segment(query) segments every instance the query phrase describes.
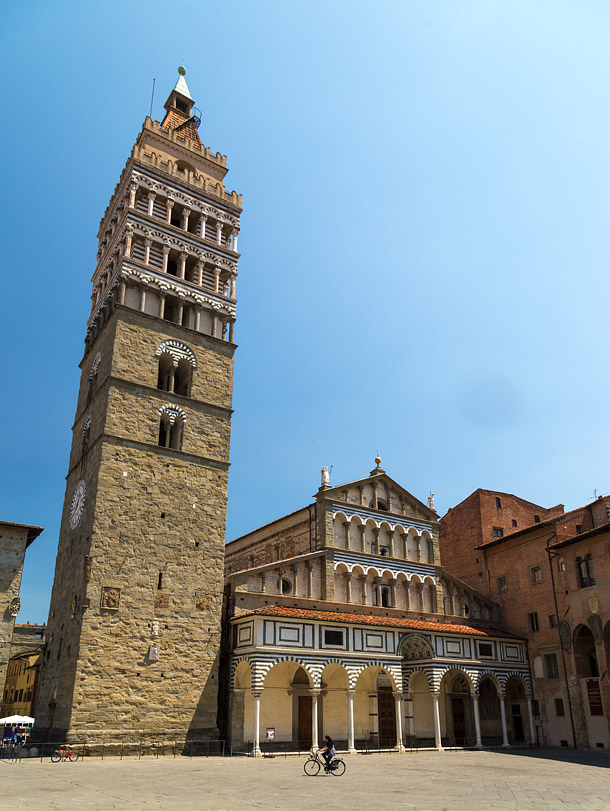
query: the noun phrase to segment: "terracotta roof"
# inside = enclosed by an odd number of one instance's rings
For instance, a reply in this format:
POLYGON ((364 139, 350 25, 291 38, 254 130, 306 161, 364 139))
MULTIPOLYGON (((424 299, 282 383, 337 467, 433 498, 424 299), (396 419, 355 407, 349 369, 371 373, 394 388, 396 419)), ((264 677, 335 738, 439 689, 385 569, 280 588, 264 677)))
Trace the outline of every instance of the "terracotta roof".
POLYGON ((193 122, 192 118, 172 108, 168 111, 161 124, 161 130, 168 132, 178 130, 178 134, 186 136, 198 147, 202 145, 197 128, 193 122))
POLYGON ((377 625, 415 630, 420 630, 491 637, 521 638, 508 632, 494 628, 477 628, 466 625, 418 620, 406 618, 392 617, 318 610, 314 609, 303 609, 277 605, 249 611, 237 615, 232 619, 240 619, 244 617, 253 615, 276 616, 288 618, 316 620, 326 622, 335 622, 355 624, 377 625))

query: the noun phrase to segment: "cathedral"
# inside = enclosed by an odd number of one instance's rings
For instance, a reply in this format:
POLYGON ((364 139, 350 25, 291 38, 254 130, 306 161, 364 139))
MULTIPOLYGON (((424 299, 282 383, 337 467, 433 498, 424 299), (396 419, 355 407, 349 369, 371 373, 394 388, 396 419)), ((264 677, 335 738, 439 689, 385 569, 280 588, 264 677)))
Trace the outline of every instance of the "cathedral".
POLYGON ((181 68, 161 122, 146 118, 101 221, 64 504, 34 732, 41 740, 132 741, 154 736, 185 740, 224 739, 256 756, 268 745, 304 750, 329 733, 349 753, 370 745, 401 751, 415 743, 432 747, 502 745, 536 740, 526 639, 501 628, 498 602, 444 570, 439 551, 439 520, 431 497, 425 504, 383 470, 378 456, 370 473, 357 481, 335 485, 324 468, 319 489, 310 504, 225 545, 236 308, 236 286, 241 195, 225 189, 226 157, 204 146, 199 136, 200 117, 181 68))

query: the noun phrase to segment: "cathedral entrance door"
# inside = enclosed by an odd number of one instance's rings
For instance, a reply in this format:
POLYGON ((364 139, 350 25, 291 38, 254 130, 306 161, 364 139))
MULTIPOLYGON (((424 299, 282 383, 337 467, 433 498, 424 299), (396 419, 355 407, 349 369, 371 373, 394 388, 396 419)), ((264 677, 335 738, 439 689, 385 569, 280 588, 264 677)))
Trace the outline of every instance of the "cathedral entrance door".
POLYGON ((297 743, 298 749, 310 749, 312 745, 312 696, 300 695, 298 698, 298 739, 297 743))
POLYGON ((396 714, 394 698, 391 687, 380 687, 378 689, 378 713, 379 735, 379 747, 394 747, 396 744, 396 714))
POLYGON ((464 701, 463 697, 451 696, 452 705, 453 725, 455 744, 459 746, 466 746, 466 722, 464 701))
POLYGON ((512 723, 513 735, 515 742, 522 742, 525 740, 523 723, 523 719, 521 713, 521 706, 518 704, 512 704, 512 723))

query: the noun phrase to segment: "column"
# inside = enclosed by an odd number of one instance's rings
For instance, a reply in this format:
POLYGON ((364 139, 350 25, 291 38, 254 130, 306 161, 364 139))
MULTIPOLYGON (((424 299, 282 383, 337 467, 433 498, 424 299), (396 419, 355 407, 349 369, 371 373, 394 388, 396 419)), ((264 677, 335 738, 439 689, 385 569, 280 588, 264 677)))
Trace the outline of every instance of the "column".
POLYGON ((214 313, 213 312, 212 317, 211 336, 216 338, 217 336, 217 323, 218 319, 216 314, 214 313))
POLYGON ((409 580, 405 580, 404 586, 405 598, 405 610, 410 610, 410 582, 409 580))
POLYGON ((483 749, 482 743, 480 723, 479 704, 479 698, 478 694, 472 694, 473 708, 473 712, 475 725, 476 743, 476 748, 483 749))
POLYGON ((312 702, 312 752, 317 750, 318 746, 318 698, 321 690, 315 689, 311 690, 312 702))
POLYGON ((307 560, 307 598, 311 599, 313 595, 313 564, 311 560, 307 560))
POLYGON ((410 694, 404 695, 405 707, 405 717, 407 724, 406 732, 409 739, 409 742, 412 746, 415 735, 413 708, 413 700, 410 694))
POLYGON ((185 279, 186 263, 187 258, 188 254, 183 250, 180 254, 180 258, 178 274, 180 279, 185 279))
POLYGON ((126 230, 125 253, 125 256, 129 258, 131 255, 133 236, 133 230, 131 227, 127 227, 126 230))
POLYGON ((207 216, 203 214, 200 218, 199 223, 199 234, 202 239, 206 239, 206 226, 207 216))
POLYGON ((177 319, 176 323, 179 325, 182 325, 182 322, 184 310, 184 302, 180 298, 178 301, 178 312, 177 319))
POLYGON ((390 607, 396 608, 396 582, 394 578, 388 583, 390 591, 390 607))
POLYGON ((366 525, 362 523, 359 527, 359 529, 361 534, 360 541, 360 551, 365 553, 366 549, 366 541, 365 537, 366 529, 366 525))
POLYGON ((182 214, 182 226, 183 230, 188 231, 189 217, 190 217, 191 209, 187 208, 184 208, 182 214))
POLYGON ((395 750, 399 752, 404 752, 405 748, 403 744, 402 719, 402 699, 403 695, 399 692, 393 693, 395 701, 396 721, 396 728, 397 738, 395 750))
POLYGON ((159 315, 159 319, 163 319, 165 315, 165 311, 166 295, 164 291, 160 292, 159 315))
POLYGON ((530 732, 530 742, 533 746, 537 743, 533 712, 533 705, 531 696, 527 696, 527 701, 529 718, 530 732))
POLYGON ((231 299, 235 299, 236 285, 236 277, 233 273, 230 278, 230 288, 229 295, 231 299))
POLYGON ((347 689, 348 705, 348 754, 356 754, 354 735, 354 704, 355 690, 351 689, 347 689))
POLYGON ((121 280, 119 288, 119 302, 120 304, 124 304, 125 299, 126 285, 125 281, 121 280))
POLYGON ((143 284, 141 288, 140 299, 140 306, 139 308, 141 312, 145 312, 146 296, 146 288, 143 284))
POLYGON ((254 725, 253 748, 252 756, 256 757, 261 755, 260 744, 260 701, 262 690, 252 690, 252 694, 254 698, 254 725))
POLYGON ((237 252, 238 237, 239 229, 233 229, 232 234, 232 251, 237 252))
POLYGON ((423 583, 416 583, 417 601, 417 610, 423 611, 423 583))
POLYGON ((500 702, 501 716, 502 728, 503 740, 502 747, 506 748, 510 746, 508 739, 505 706, 505 697, 500 695, 500 702))
POLYGON ((164 244, 162 249, 163 253, 162 266, 162 271, 167 274, 168 260, 170 249, 170 245, 164 244))
POLYGON ((218 220, 216 226, 217 230, 216 239, 218 245, 222 245, 222 222, 218 220))
POLYGON ((403 532, 401 534, 400 532, 403 549, 403 557, 406 561, 408 558, 408 537, 407 533, 403 532))
POLYGON ((220 272, 221 272, 219 267, 215 267, 215 293, 219 294, 220 290, 220 272))
POLYGON ((346 603, 352 603, 351 589, 352 575, 349 571, 345 573, 346 589, 346 603))
POLYGON ((204 263, 202 260, 198 260, 196 267, 196 273, 195 280, 198 286, 201 287, 203 286, 203 271, 204 263))
POLYGON ((166 205, 166 211, 167 223, 171 223, 172 210, 174 205, 174 200, 167 198, 166 205))
POLYGON ((417 561, 421 561, 422 557, 421 552, 422 537, 421 536, 417 536, 416 558, 417 561))
POLYGON ((134 182, 130 184, 129 207, 134 209, 135 205, 136 194, 138 185, 134 182))
POLYGON ((151 191, 148 195, 148 215, 152 217, 154 213, 154 201, 156 196, 155 192, 151 191))
POLYGON ((195 316, 195 331, 199 332, 200 328, 200 321, 202 309, 201 305, 197 304, 199 305, 196 305, 195 316))
POLYGON ((232 320, 229 323, 229 335, 228 339, 230 343, 234 343, 234 332, 235 322, 236 321, 232 320))
POLYGON ((439 693, 434 692, 432 693, 435 736, 435 748, 440 751, 443 751, 439 709, 439 693))
POLYGON ((148 265, 150 261, 150 248, 152 244, 152 238, 148 237, 146 238, 145 239, 145 257, 144 262, 148 265))
POLYGON ((173 364, 169 370, 168 389, 169 392, 174 392, 175 374, 176 368, 173 364))

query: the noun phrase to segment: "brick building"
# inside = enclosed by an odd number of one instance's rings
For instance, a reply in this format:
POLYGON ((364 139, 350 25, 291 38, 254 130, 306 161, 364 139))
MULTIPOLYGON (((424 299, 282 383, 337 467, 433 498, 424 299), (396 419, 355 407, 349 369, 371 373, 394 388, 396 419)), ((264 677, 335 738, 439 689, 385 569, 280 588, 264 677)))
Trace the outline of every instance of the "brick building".
POLYGON ((478 490, 446 514, 440 521, 439 544, 443 561, 450 559, 465 581, 477 585, 481 591, 500 605, 503 628, 527 638, 537 707, 537 736, 542 744, 609 748, 610 688, 608 676, 610 628, 610 497, 600 498, 580 508, 565 512, 558 506, 548 510, 508 494, 478 490), (530 526, 518 528, 529 519, 530 526))

